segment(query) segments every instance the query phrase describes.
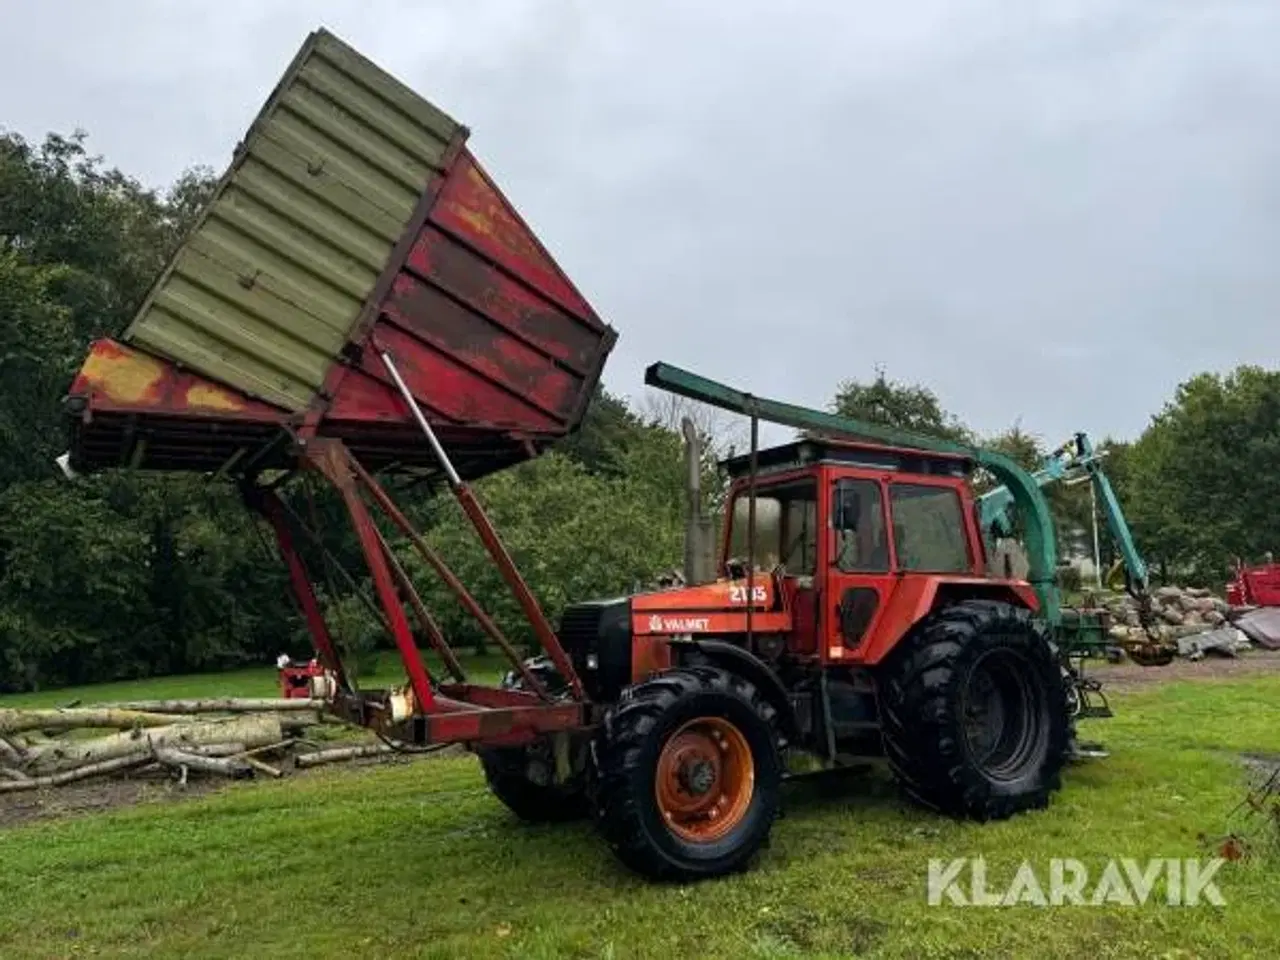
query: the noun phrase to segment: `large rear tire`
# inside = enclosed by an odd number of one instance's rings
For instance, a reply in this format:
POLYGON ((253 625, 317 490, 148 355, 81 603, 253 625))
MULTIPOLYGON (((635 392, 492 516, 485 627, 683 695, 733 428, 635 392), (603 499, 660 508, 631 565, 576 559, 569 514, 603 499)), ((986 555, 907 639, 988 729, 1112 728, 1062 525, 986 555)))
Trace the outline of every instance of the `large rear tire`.
POLYGON ((892 655, 882 670, 880 689, 883 738, 888 762, 905 794, 915 802, 944 813, 981 820, 1004 819, 1025 810, 1043 808, 1061 784, 1061 771, 1069 756, 1070 723, 1067 693, 1055 647, 1046 627, 1025 609, 996 601, 968 600, 945 607, 922 622, 892 655))
POLYGON ((625 691, 620 702, 605 715, 595 743, 597 773, 596 818, 601 833, 623 864, 652 879, 695 880, 744 870, 769 835, 779 807, 782 767, 773 720, 776 712, 746 679, 713 666, 673 669, 625 691))
MULTIPOLYGON (((554 751, 548 737, 526 746, 481 749, 477 751, 490 791, 520 819, 534 823, 566 822, 588 817, 590 808, 587 792, 586 756, 575 758, 573 775, 566 782, 557 782, 554 751)), ((552 694, 562 693, 566 686, 548 657, 538 657, 526 661, 526 665, 552 694)), ((513 671, 505 676, 500 686, 506 689, 522 690, 525 686, 518 673, 513 671)), ((574 744, 571 751, 586 753, 582 745, 574 744)))

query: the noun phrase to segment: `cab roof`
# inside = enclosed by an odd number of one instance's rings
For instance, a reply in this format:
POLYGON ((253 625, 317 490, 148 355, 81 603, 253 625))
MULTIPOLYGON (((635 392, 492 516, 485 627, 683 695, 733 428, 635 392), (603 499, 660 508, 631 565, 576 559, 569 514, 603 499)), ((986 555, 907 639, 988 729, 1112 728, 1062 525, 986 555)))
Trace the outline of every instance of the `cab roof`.
MULTIPOLYGON (((806 438, 787 444, 762 449, 757 452, 758 475, 763 476, 819 464, 826 464, 896 472, 906 474, 968 478, 974 470, 974 460, 963 455, 901 448, 870 443, 814 438, 806 438)), ((750 473, 750 455, 744 454, 725 459, 720 463, 733 479, 745 477, 750 473)))

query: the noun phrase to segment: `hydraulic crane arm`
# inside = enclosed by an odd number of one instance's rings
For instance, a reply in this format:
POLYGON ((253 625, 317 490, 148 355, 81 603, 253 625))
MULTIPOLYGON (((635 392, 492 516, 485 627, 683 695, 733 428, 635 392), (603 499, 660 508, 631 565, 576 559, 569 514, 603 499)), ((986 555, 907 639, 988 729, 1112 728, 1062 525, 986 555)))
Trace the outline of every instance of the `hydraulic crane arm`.
POLYGON ((1053 624, 1061 620, 1061 601, 1055 578, 1057 554, 1055 530, 1048 504, 1035 478, 1010 458, 995 451, 912 433, 752 395, 667 364, 655 363, 646 370, 645 384, 755 419, 838 437, 859 439, 907 449, 960 455, 989 470, 1004 485, 1023 519, 1025 545, 1030 569, 1028 579, 1041 603, 1040 615, 1053 624))
MULTIPOLYGON (((1137 548, 1130 528, 1111 484, 1102 467, 1102 460, 1086 433, 1077 433, 1073 438, 1052 453, 1039 471, 1032 475, 1039 486, 1043 487, 1060 480, 1078 476, 1087 477, 1093 487, 1097 503, 1128 574, 1131 589, 1138 593, 1145 592, 1149 584, 1148 568, 1137 548)), ((1010 535, 1012 527, 1008 517, 1008 509, 1014 498, 1007 487, 1001 486, 987 492, 978 499, 980 520, 983 530, 1002 536, 1010 535)))
POLYGON ((1096 494, 1097 502, 1129 576, 1130 589, 1136 593, 1145 594, 1149 586, 1149 568, 1137 549, 1132 533, 1112 486, 1101 465, 1101 458, 1096 454, 1088 437, 1082 433, 1077 435, 1076 441, 1079 446, 1083 468, 1089 476, 1096 494))
MULTIPOLYGON (((1012 525, 1009 520, 1009 509, 1014 503, 1013 495, 1007 486, 999 486, 978 497, 979 521, 984 533, 989 532, 1001 537, 1012 535, 1012 525)), ((1032 475, 1038 486, 1042 488, 1067 476, 1073 467, 1078 466, 1075 441, 1062 446, 1052 454, 1041 468, 1032 475)))

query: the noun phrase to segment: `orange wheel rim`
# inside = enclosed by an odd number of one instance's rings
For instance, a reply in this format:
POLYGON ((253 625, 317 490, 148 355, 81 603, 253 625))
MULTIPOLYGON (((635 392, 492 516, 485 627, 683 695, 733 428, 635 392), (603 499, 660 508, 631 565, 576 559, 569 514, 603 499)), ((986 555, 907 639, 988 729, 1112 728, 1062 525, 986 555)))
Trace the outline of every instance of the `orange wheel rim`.
POLYGON ((747 740, 734 724, 719 717, 703 717, 686 722, 668 739, 658 759, 655 792, 659 811, 671 831, 686 841, 705 843, 720 839, 742 822, 750 805, 754 790, 754 761, 747 740))

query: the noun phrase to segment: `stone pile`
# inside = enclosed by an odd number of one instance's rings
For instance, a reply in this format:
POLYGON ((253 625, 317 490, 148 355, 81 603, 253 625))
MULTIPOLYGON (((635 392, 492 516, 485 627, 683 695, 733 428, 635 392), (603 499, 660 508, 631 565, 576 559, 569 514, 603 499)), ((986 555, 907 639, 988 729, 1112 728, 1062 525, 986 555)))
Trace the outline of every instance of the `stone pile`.
MULTIPOLYGON (((1176 642, 1180 656, 1198 659, 1208 652, 1232 655, 1247 649, 1252 645, 1248 637, 1231 624, 1236 611, 1224 600, 1207 589, 1164 586, 1152 590, 1152 609, 1155 631, 1161 639, 1176 642)), ((1123 593, 1104 598, 1102 605, 1110 612, 1113 623, 1111 634, 1117 641, 1143 636, 1136 600, 1123 593)))

